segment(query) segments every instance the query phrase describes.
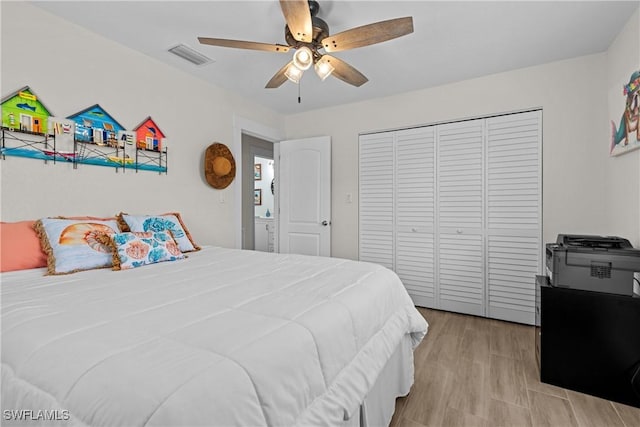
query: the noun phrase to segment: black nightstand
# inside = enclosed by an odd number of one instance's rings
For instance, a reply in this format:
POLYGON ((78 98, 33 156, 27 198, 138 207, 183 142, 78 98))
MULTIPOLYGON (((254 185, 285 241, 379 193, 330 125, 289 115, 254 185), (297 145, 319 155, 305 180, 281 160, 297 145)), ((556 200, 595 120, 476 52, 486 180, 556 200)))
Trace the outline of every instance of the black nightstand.
POLYGON ((630 405, 640 407, 640 298, 627 296, 549 286, 547 276, 536 276, 536 322, 539 327, 536 336, 536 352, 541 374, 541 381, 547 383, 597 396, 630 405))

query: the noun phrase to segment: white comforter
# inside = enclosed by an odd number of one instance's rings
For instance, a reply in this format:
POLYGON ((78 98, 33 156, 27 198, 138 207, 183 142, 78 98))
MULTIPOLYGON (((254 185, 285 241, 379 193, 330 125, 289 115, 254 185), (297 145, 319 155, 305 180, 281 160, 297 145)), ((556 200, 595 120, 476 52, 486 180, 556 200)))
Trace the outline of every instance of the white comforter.
POLYGON ((334 425, 354 416, 375 379, 402 338, 410 333, 415 347, 426 333, 427 324, 414 307, 397 275, 381 266, 338 259, 262 253, 209 247, 182 261, 157 264, 126 271, 95 270, 65 276, 43 277, 43 269, 2 274, 2 406, 5 422, 8 410, 33 410, 28 416, 70 418, 62 424, 111 426, 192 425, 334 425))

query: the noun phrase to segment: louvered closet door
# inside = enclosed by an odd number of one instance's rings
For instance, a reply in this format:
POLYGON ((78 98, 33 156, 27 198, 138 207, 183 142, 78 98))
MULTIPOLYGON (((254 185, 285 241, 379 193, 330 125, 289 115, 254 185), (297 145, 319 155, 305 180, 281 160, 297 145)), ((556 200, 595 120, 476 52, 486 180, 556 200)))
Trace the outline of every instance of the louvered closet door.
POLYGON ((405 286, 416 306, 435 307, 434 281, 434 224, 435 220, 434 201, 435 174, 434 155, 434 143, 435 133, 434 126, 401 131, 397 132, 395 149, 396 157, 396 190, 395 215, 396 219, 395 260, 395 270, 405 286))
POLYGON ((487 119, 487 195, 488 311, 489 317, 531 324, 535 322, 535 287, 534 276, 540 272, 542 261, 541 212, 541 111, 503 116, 487 119))
POLYGON ((393 257, 394 251, 393 238, 394 216, 394 134, 389 132, 376 134, 360 136, 359 143, 360 156, 359 183, 359 260, 377 263, 393 270, 393 257))
POLYGON ((484 179, 483 158, 483 142, 484 120, 471 120, 463 122, 441 125, 437 127, 437 173, 438 193, 437 201, 438 243, 437 304, 440 309, 478 315, 485 315, 484 302, 485 298, 484 269, 483 215, 484 207, 483 183, 484 179))

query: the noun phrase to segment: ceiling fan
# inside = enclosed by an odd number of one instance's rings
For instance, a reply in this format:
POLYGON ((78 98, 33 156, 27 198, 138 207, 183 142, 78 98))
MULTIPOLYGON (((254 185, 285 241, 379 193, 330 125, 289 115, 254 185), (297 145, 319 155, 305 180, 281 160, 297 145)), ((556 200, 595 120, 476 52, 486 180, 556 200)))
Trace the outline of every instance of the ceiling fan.
POLYGON ((313 65, 318 76, 323 80, 332 75, 349 84, 359 87, 369 80, 356 69, 342 60, 327 54, 366 46, 382 42, 413 33, 413 17, 406 17, 386 20, 350 29, 333 35, 329 34, 328 24, 316 16, 319 10, 319 2, 312 0, 280 0, 280 5, 286 22, 285 29, 285 39, 288 45, 203 37, 198 37, 200 44, 282 53, 286 53, 291 49, 295 50, 292 60, 280 69, 266 85, 266 88, 277 88, 289 79, 297 84, 305 71, 313 65))

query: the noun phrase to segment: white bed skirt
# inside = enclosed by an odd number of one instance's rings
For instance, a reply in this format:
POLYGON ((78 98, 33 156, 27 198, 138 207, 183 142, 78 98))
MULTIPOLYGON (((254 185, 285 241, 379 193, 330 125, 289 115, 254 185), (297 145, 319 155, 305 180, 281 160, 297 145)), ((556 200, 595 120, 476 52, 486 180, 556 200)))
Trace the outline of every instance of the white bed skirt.
POLYGON ((414 377, 414 365, 411 338, 407 335, 399 344, 392 356, 386 365, 360 407, 359 416, 345 421, 342 427, 385 427, 389 425, 395 410, 395 404, 396 398, 407 395, 413 383, 414 377))
POLYGON ((367 396, 361 408, 361 414, 360 427, 371 427, 388 426, 395 411, 395 402, 397 397, 406 396, 409 392, 414 380, 414 364, 411 338, 407 335, 401 342, 376 381, 372 389, 367 396))

